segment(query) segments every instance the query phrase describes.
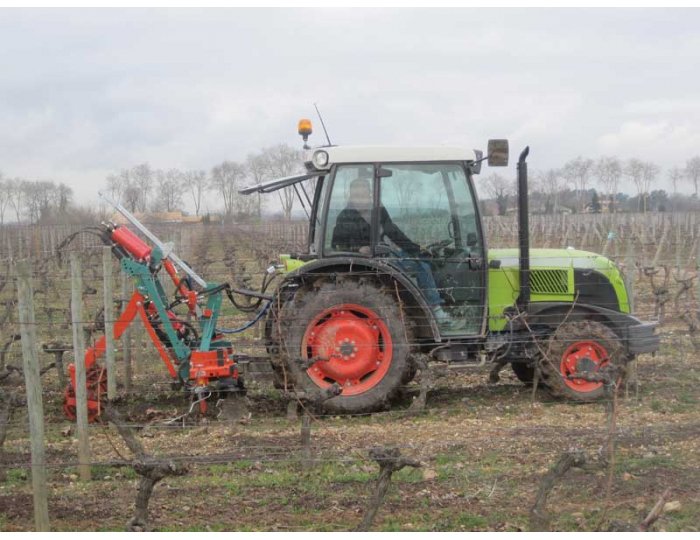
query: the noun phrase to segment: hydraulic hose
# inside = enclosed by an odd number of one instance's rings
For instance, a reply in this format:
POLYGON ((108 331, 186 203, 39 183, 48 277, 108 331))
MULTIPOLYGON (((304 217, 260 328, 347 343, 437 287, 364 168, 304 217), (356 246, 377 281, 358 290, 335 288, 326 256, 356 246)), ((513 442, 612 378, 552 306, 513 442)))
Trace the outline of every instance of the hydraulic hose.
POLYGON ((263 282, 259 293, 240 289, 236 289, 229 286, 225 289, 228 297, 232 304, 240 311, 247 313, 251 313, 257 311, 262 303, 263 300, 270 300, 270 296, 265 294, 265 293, 269 286, 277 276, 277 274, 266 274, 263 278, 263 282), (235 299, 234 293, 249 297, 256 297, 257 301, 248 305, 238 303, 235 299))
POLYGON ((270 307, 273 301, 268 300, 264 307, 259 311, 253 319, 240 327, 232 329, 221 328, 217 328, 216 332, 223 334, 233 334, 240 333, 248 329, 254 325, 263 317, 270 307))
POLYGON ((62 250, 74 240, 79 234, 90 234, 99 237, 105 245, 110 245, 111 241, 107 235, 105 229, 100 227, 93 226, 84 228, 67 236, 61 242, 56 248, 57 262, 60 267, 62 264, 62 250))

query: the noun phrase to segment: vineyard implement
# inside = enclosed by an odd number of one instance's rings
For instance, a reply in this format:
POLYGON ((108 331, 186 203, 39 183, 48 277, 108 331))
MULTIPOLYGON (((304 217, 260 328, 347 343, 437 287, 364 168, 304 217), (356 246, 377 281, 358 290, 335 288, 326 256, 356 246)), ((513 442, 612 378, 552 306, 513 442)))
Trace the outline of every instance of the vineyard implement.
MULTIPOLYGON (((110 204, 150 241, 151 246, 125 226, 105 222, 98 228, 92 229, 112 250, 123 271, 135 281, 136 287, 121 314, 114 324, 113 336, 116 342, 132 323, 139 317, 174 383, 190 393, 202 414, 206 413, 210 402, 244 392, 244 384, 238 368, 238 357, 231 342, 224 335, 241 332, 263 316, 268 309, 271 298, 264 293, 234 288, 227 283, 219 284, 205 281, 172 251, 172 245, 163 243, 123 206, 104 195, 100 195, 110 204), (234 294, 256 298, 259 310, 252 322, 235 329, 216 328, 225 294, 235 305, 234 294), (174 298, 170 301, 160 280, 163 269, 172 282, 175 290, 174 298), (174 313, 177 306, 186 306, 187 312, 184 316, 174 313), (184 272, 185 277, 180 277, 177 267, 184 272)), ((106 394, 106 372, 96 361, 105 353, 106 339, 103 335, 86 351, 84 360, 87 377, 88 403, 88 419, 93 422, 100 414, 102 397, 106 394)), ((64 396, 64 412, 71 419, 76 417, 76 371, 74 363, 68 366, 70 380, 64 396)))

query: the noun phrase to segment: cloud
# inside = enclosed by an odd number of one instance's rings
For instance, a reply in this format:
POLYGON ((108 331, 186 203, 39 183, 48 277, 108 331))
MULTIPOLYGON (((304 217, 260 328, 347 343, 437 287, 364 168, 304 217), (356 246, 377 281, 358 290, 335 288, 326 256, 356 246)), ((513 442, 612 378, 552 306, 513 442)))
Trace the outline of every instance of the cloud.
POLYGON ((665 121, 647 122, 632 121, 623 123, 615 132, 602 135, 597 142, 601 152, 607 154, 614 154, 623 157, 640 157, 644 159, 665 163, 672 161, 678 162, 700 151, 700 129, 694 125, 689 123, 677 124, 665 121))
MULTIPOLYGON (((531 145, 533 167, 552 168, 577 155, 613 154, 654 158, 664 165, 679 164, 697 151, 700 108, 695 93, 699 76, 689 67, 700 63, 700 38, 696 32, 699 12, 679 10, 387 10, 251 10, 88 10, 3 10, 0 22, 0 169, 7 175, 55 179, 72 185, 80 202, 92 200, 107 173, 148 160, 155 167, 208 168, 225 159, 243 159, 249 152, 280 142, 298 145, 295 128, 299 116, 314 117, 313 102, 319 102, 334 142, 360 144, 452 143, 482 149, 489 137, 511 137, 513 149, 531 145)), ((313 140, 323 141, 319 129, 313 140)))

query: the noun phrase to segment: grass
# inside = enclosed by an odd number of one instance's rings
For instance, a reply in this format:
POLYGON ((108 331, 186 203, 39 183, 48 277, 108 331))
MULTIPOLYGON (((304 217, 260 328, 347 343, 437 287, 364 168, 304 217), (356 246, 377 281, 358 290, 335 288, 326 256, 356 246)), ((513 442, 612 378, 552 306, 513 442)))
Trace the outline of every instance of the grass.
POLYGON ((209 473, 215 476, 220 476, 237 473, 238 472, 249 469, 253 466, 253 462, 250 460, 238 460, 230 463, 222 464, 216 464, 208 466, 209 473))
POLYGON ((620 473, 627 472, 632 474, 645 472, 651 469, 661 468, 662 469, 669 469, 678 467, 679 465, 672 457, 661 455, 655 455, 651 456, 632 456, 622 457, 618 456, 616 463, 616 472, 620 473))
POLYGON ((28 479, 28 475, 27 470, 23 469, 12 468, 6 471, 6 481, 7 485, 12 486, 19 486, 27 483, 28 479))
POLYGON ((108 475, 112 480, 119 473, 123 478, 131 480, 136 479, 139 477, 135 470, 132 467, 126 466, 125 466, 92 465, 91 470, 93 480, 105 479, 108 475))
POLYGON ((664 514, 662 523, 665 530, 671 532, 694 531, 700 531, 700 523, 698 520, 698 512, 686 506, 678 510, 664 514))
POLYGON ((463 512, 456 515, 447 528, 462 530, 482 530, 487 526, 488 522, 484 517, 467 512, 463 512))
MULTIPOLYGON (((233 530, 229 524, 213 522, 212 523, 200 524, 193 524, 184 526, 171 526, 167 525, 158 528, 158 532, 225 532, 233 530)), ((234 529, 238 531, 241 529, 234 529)))

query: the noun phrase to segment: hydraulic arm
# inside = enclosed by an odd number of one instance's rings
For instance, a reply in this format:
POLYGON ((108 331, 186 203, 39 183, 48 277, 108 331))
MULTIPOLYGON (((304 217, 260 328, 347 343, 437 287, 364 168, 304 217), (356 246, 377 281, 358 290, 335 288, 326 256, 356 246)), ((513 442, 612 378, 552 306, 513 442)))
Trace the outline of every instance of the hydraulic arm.
MULTIPOLYGON (((227 284, 208 283, 172 252, 172 245, 164 244, 129 212, 120 205, 103 196, 110 203, 154 244, 149 245, 127 227, 111 223, 102 223, 98 234, 120 262, 122 270, 135 280, 135 290, 114 325, 113 336, 116 342, 136 318, 140 317, 170 376, 195 398, 204 414, 207 409, 207 403, 212 396, 221 397, 243 390, 232 343, 223 339, 223 334, 236 332, 242 329, 228 330, 216 329, 224 292, 234 302, 233 293, 256 297, 260 304, 265 301, 254 321, 258 320, 270 304, 266 294, 232 288, 227 284), (159 278, 163 269, 175 285, 174 300, 169 300, 159 278), (179 306, 186 306, 187 313, 179 316, 174 310, 179 306), (184 270, 186 278, 179 277, 176 266, 184 270)), ((85 353, 84 361, 87 375, 88 413, 91 422, 100 415, 100 400, 106 392, 106 372, 96 361, 105 354, 106 340, 103 335, 85 353)), ((75 364, 70 364, 69 369, 70 381, 65 393, 64 410, 68 418, 75 418, 76 404, 75 386, 76 382, 75 364)))

